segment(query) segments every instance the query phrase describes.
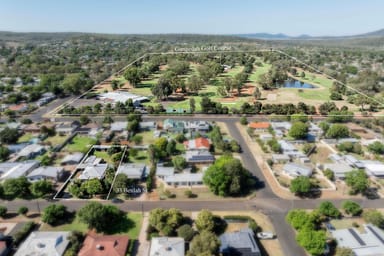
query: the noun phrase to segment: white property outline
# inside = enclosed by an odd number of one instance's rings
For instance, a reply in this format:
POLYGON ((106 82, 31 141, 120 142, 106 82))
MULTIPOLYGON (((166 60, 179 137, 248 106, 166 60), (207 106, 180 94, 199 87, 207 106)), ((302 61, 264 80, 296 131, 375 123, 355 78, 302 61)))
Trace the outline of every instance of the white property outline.
MULTIPOLYGON (((331 80, 332 80, 359 94, 364 97, 365 97, 382 106, 384 106, 384 102, 381 102, 373 97, 369 96, 362 92, 342 82, 331 76, 324 73, 317 68, 310 65, 299 59, 280 50, 271 48, 269 49, 252 50, 240 51, 233 50, 225 51, 185 51, 156 52, 146 53, 136 59, 121 69, 113 73, 107 78, 101 81, 85 92, 78 96, 66 102, 48 114, 50 118, 51 117, 75 116, 79 116, 79 114, 57 114, 60 110, 78 100, 84 96, 88 93, 94 90, 95 87, 107 81, 113 76, 117 75, 121 75, 126 69, 133 65, 140 60, 148 56, 155 55, 162 55, 185 54, 193 54, 216 53, 246 53, 269 52, 275 52, 285 56, 301 64, 314 71, 318 74, 320 74, 331 80)), ((86 114, 93 116, 106 116, 103 114, 86 114)), ((122 114, 109 114, 112 116, 119 116, 122 114)), ((382 115, 375 115, 375 117, 384 116, 382 115)), ((273 115, 276 116, 287 116, 285 115, 273 115)), ((333 115, 326 115, 323 117, 331 116, 333 115)), ((307 116, 313 116, 309 115, 303 114, 307 116)), ((342 115, 336 115, 339 116, 344 116, 342 115)))

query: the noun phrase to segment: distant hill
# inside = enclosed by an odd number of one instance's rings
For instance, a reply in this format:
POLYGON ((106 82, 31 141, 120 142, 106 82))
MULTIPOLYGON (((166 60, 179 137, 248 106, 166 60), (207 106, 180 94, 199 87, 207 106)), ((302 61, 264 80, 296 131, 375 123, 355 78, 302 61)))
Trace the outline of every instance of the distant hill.
POLYGON ((276 34, 266 33, 260 33, 240 34, 233 35, 236 36, 246 38, 258 39, 271 40, 306 40, 304 39, 313 40, 319 40, 323 39, 330 40, 335 39, 337 40, 342 39, 357 38, 378 37, 384 37, 384 29, 363 34, 362 34, 347 36, 312 36, 305 34, 298 36, 291 36, 281 33, 276 34))

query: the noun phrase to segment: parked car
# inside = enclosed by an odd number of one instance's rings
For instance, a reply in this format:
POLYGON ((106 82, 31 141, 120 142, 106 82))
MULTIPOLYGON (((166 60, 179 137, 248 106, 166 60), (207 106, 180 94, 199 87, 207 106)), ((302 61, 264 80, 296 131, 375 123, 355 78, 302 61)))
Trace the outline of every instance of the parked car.
POLYGON ((122 199, 118 198, 114 198, 110 201, 113 203, 123 203, 124 201, 122 199))
POLYGON ((274 239, 275 237, 275 235, 273 233, 269 232, 259 232, 258 234, 257 232, 257 237, 260 239, 274 239))

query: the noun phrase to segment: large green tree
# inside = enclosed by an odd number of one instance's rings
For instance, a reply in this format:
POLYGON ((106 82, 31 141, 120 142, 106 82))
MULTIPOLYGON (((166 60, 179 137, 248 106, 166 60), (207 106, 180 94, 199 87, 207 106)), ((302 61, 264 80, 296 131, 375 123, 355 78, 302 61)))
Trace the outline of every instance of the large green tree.
POLYGON ((294 122, 290 130, 289 131, 289 136, 293 137, 295 139, 303 139, 307 137, 308 131, 308 125, 302 122, 298 121, 299 122, 294 122))
POLYGON ((182 224, 183 218, 182 214, 179 210, 174 208, 166 209, 157 208, 152 210, 151 211, 149 217, 149 224, 160 232, 164 235, 167 236, 174 235, 176 231, 177 228, 182 224))
POLYGON ((252 185, 254 184, 250 173, 244 168, 239 160, 234 158, 230 155, 225 155, 216 160, 216 162, 212 165, 211 165, 205 173, 203 179, 204 182, 210 189, 214 194, 222 196, 237 196, 248 192, 252 185))
POLYGON ((104 232, 109 230, 120 222, 124 215, 117 207, 110 205, 104 205, 100 203, 96 202, 90 202, 78 211, 77 214, 79 220, 87 225, 89 229, 95 229, 99 232, 104 232))
POLYGON ((301 229, 298 233, 296 238, 297 242, 307 250, 311 255, 318 256, 323 255, 325 249, 326 243, 326 238, 327 240, 326 234, 323 230, 317 231, 310 229, 301 229))
POLYGON ((355 202, 350 200, 347 200, 342 203, 342 207, 347 214, 351 214, 353 216, 358 216, 362 213, 362 209, 363 210, 359 204, 355 202))
POLYGON ((341 215, 340 211, 334 206, 332 202, 328 201, 325 201, 321 203, 318 208, 320 214, 321 213, 323 215, 328 217, 339 218, 341 215))
POLYGON ((213 214, 210 211, 206 210, 201 210, 198 215, 195 221, 196 228, 201 232, 201 231, 205 230, 209 231, 213 231, 215 227, 215 223, 213 214))
POLYGON ((67 213, 67 210, 65 206, 60 204, 54 204, 47 206, 44 210, 41 218, 43 222, 44 222, 51 225, 55 225, 59 223, 60 221, 64 220, 67 213))
POLYGON ((372 224, 377 226, 381 228, 383 228, 384 226, 384 217, 382 213, 376 209, 371 209, 364 211, 363 216, 364 220, 368 223, 372 223, 372 224))
POLYGON ((312 186, 311 182, 309 178, 305 176, 299 176, 291 181, 290 190, 291 192, 296 194, 297 195, 303 195, 308 194, 311 190, 312 186))
POLYGON ((330 126, 326 133, 326 137, 329 138, 339 139, 340 138, 345 138, 349 136, 349 129, 345 125, 339 124, 334 124, 330 126))
POLYGON ((187 255, 189 256, 210 255, 215 255, 219 252, 218 251, 220 244, 220 242, 215 234, 209 231, 205 230, 203 230, 200 234, 196 235, 192 240, 190 244, 190 249, 187 255))
POLYGON ((128 68, 127 68, 125 72, 124 73, 124 78, 133 86, 131 87, 136 87, 138 83, 140 83, 142 76, 139 68, 135 67, 136 66, 132 66, 128 68))
POLYGON ((6 179, 3 184, 3 192, 6 197, 14 198, 17 197, 23 198, 29 196, 30 194, 30 190, 29 188, 31 184, 30 183, 25 176, 23 176, 19 178, 6 179))
POLYGON ((53 187, 52 182, 46 180, 43 180, 39 181, 33 182, 30 188, 30 189, 32 193, 35 197, 42 197, 52 192, 53 191, 53 187))
POLYGON ((364 170, 354 170, 347 173, 346 173, 345 177, 345 181, 347 185, 351 188, 351 192, 352 194, 363 193, 369 188, 369 180, 367 175, 364 170))

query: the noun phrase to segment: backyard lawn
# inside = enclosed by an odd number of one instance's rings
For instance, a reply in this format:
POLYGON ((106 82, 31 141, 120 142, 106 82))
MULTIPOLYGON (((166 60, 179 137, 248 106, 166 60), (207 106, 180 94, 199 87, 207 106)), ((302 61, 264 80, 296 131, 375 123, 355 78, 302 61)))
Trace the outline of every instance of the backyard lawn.
POLYGON ((109 164, 113 164, 114 162, 111 155, 109 155, 107 151, 99 151, 95 150, 93 154, 97 157, 100 158, 101 158, 109 164))
POLYGON ((73 138, 72 142, 69 143, 65 146, 64 151, 71 152, 79 152, 86 153, 89 149, 90 147, 96 143, 96 140, 92 138, 84 136, 77 136, 73 138))
POLYGON ((64 136, 57 135, 50 137, 46 138, 44 142, 48 142, 49 143, 53 146, 59 145, 63 143, 67 138, 67 136, 64 136))
POLYGON ((27 133, 23 134, 20 138, 19 136, 17 143, 22 143, 30 141, 33 137, 34 138, 33 134, 31 133, 27 133))

